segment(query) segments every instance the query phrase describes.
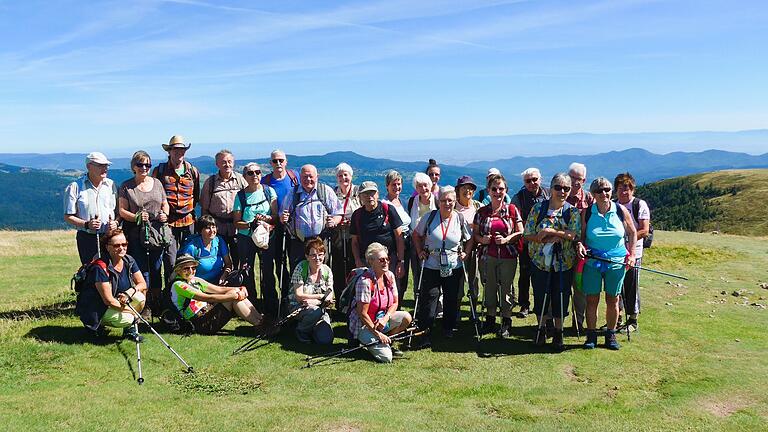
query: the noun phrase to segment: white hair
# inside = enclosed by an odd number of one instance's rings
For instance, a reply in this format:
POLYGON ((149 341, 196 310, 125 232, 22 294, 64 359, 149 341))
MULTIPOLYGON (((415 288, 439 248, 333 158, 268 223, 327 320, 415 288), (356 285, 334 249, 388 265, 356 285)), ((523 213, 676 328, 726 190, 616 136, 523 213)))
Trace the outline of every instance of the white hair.
POLYGON ((286 156, 285 152, 283 150, 279 149, 276 149, 271 152, 270 157, 273 158, 277 155, 281 155, 286 156))
POLYGON ((432 181, 428 175, 424 173, 419 172, 414 175, 413 180, 413 186, 415 190, 417 188, 419 184, 427 184, 430 188, 431 190, 432 185, 432 181))
POLYGON ((335 174, 337 175, 341 172, 348 172, 351 178, 353 175, 353 171, 352 167, 348 164, 344 162, 340 162, 336 167, 335 170, 335 174))
POLYGON ((587 172, 586 167, 585 165, 577 162, 574 162, 570 164, 568 169, 568 173, 575 173, 582 174, 585 178, 587 172))
POLYGON ((526 177, 535 175, 539 178, 541 178, 541 174, 538 168, 532 167, 525 170, 520 174, 524 181, 526 177))
POLYGON ((259 170, 261 169, 258 163, 254 162, 250 162, 245 165, 244 166, 242 170, 243 175, 245 175, 246 172, 252 169, 259 170))
POLYGON ((450 185, 446 185, 439 188, 438 195, 438 199, 441 200, 447 195, 450 194, 456 195, 455 189, 454 187, 450 185))

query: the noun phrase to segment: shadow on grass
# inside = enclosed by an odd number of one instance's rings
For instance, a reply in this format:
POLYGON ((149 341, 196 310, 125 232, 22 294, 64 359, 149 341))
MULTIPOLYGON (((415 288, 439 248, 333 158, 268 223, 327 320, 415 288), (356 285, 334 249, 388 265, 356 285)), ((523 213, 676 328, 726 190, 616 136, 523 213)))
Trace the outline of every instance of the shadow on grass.
POLYGON ((111 334, 106 336, 96 337, 92 335, 83 327, 72 327, 53 325, 47 325, 33 328, 24 336, 43 342, 50 342, 71 345, 89 344, 102 346, 111 344, 116 342, 122 340, 122 336, 114 336, 111 334))
POLYGON ((16 321, 28 319, 53 318, 66 315, 74 315, 75 301, 73 300, 38 307, 34 307, 24 310, 16 310, 0 312, 0 319, 16 320, 16 321))

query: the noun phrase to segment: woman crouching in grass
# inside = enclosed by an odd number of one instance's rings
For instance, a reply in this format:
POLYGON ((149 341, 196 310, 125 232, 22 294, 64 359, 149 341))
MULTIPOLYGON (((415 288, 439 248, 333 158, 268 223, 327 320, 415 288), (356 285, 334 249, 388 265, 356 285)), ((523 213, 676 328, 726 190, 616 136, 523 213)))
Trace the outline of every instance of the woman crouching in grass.
POLYGON ((296 333, 297 338, 300 342, 307 343, 313 341, 319 344, 329 344, 333 342, 333 333, 330 317, 325 308, 334 302, 334 296, 333 289, 334 281, 331 269, 323 263, 326 254, 326 250, 323 240, 319 238, 314 238, 307 241, 305 245, 305 260, 299 263, 292 274, 291 281, 292 292, 289 296, 292 312, 298 311, 296 333))
POLYGON ((394 357, 402 357, 402 352, 394 348, 389 336, 404 331, 412 321, 410 314, 404 311, 398 311, 398 294, 395 275, 389 270, 389 250, 380 243, 374 242, 367 247, 365 253, 368 269, 358 280, 350 314, 349 327, 351 333, 360 343, 366 344, 378 341, 380 342, 366 348, 378 362, 390 363, 394 357))
POLYGON ((171 292, 171 300, 183 318, 190 321, 194 326, 196 332, 202 334, 215 334, 229 322, 234 313, 255 326, 259 326, 262 321, 262 316, 255 308, 247 298, 247 290, 243 287, 232 287, 215 285, 195 276, 198 263, 192 256, 184 254, 178 257, 174 266, 173 281, 171 292))
POLYGON ((127 306, 128 302, 138 313, 143 309, 145 301, 146 285, 144 277, 135 260, 127 253, 128 243, 122 229, 114 229, 100 238, 102 255, 90 267, 85 283, 85 287, 77 299, 76 311, 85 327, 96 337, 106 334, 106 327, 123 328, 123 334, 126 338, 140 343, 144 338, 139 335, 133 325, 136 317, 132 310, 127 306))

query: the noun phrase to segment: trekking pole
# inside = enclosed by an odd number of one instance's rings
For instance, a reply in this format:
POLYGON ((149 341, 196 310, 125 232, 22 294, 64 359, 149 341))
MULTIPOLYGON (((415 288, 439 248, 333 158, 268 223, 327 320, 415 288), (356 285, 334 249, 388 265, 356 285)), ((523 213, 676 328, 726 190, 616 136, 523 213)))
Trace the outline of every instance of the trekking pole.
MULTIPOLYGON (((361 349, 376 345, 381 343, 381 341, 377 339, 368 343, 359 345, 352 348, 348 348, 325 354, 313 356, 308 356, 306 359, 307 364, 303 368, 311 368, 311 367, 327 361, 361 349)), ((425 330, 417 331, 417 328, 408 328, 403 331, 389 337, 390 341, 393 342, 409 338, 420 336, 427 332, 425 330)))
MULTIPOLYGON (((626 324, 628 320, 627 308, 625 304, 623 305, 624 313, 624 324, 626 328, 627 336, 627 341, 631 343, 631 337, 629 325, 626 324)), ((621 293, 621 297, 620 302, 624 304, 625 298, 626 300, 624 284, 622 282, 621 293)), ((618 325, 617 328, 618 330, 618 325)), ((619 332, 620 334, 620 329, 619 332)))
MULTIPOLYGON (((137 367, 138 373, 137 384, 142 385, 144 381, 142 370, 141 358, 140 343, 137 338, 136 344, 137 358, 137 367)), ((137 336, 138 334, 138 325, 137 321, 134 321, 134 326, 137 336)))
MULTIPOLYGON (((648 268, 636 265, 630 267, 632 268, 658 274, 680 279, 685 280, 689 280, 687 277, 648 268)), ((605 258, 594 256, 591 251, 588 251, 586 257, 592 259, 603 262, 614 264, 624 264, 623 260, 619 261, 616 261, 609 258, 605 258)))
POLYGON ((285 270, 286 250, 285 252, 286 244, 286 238, 287 232, 285 229, 282 234, 282 238, 281 255, 278 278, 278 286, 277 290, 278 296, 278 304, 277 317, 279 321, 281 314, 282 299, 283 283, 283 274, 285 270))
MULTIPOLYGON (((97 257, 101 257, 100 240, 100 228, 96 230, 96 239, 97 253, 97 257)), ((99 218, 97 216, 93 216, 91 219, 91 220, 95 220, 99 218)))
MULTIPOLYGON (((546 324, 543 319, 544 312, 547 307, 547 301, 548 293, 550 289, 552 271, 553 264, 551 264, 547 272, 547 279, 546 288, 544 291, 544 297, 538 323, 536 336, 535 343, 538 342, 540 333, 543 325, 545 326, 546 324)), ((545 332, 545 340, 546 338, 546 330, 545 332)))
POLYGON ((146 325, 147 325, 150 330, 174 355, 186 368, 186 373, 193 373, 194 371, 192 367, 175 351, 157 331, 153 328, 149 322, 140 315, 132 305, 128 302, 126 304, 129 308, 137 317, 141 321, 146 325))
POLYGON ((553 248, 558 258, 558 262, 559 288, 560 304, 561 320, 561 332, 564 326, 563 323, 564 319, 563 298, 563 278, 562 271, 563 273, 562 265, 563 267, 562 254, 562 245, 559 243, 555 243, 555 245, 553 248))
MULTIPOLYGON (((251 339, 239 347, 235 349, 231 354, 234 355, 253 350, 258 342, 269 336, 269 332, 265 331, 264 332, 251 339)), ((273 327, 277 330, 272 336, 276 335, 279 331, 282 326, 286 324, 298 315, 302 311, 307 308, 302 307, 295 310, 282 319, 275 323, 273 327)))
POLYGON ((473 300, 472 289, 470 286, 468 276, 465 268, 464 271, 464 278, 468 288, 468 294, 470 302, 472 320, 473 320, 477 341, 480 342, 481 336, 478 325, 478 321, 475 308, 475 303, 473 300))
MULTIPOLYGON (((422 281, 423 273, 426 260, 425 258, 421 263, 418 284, 415 291, 415 295, 414 312, 413 316, 414 322, 418 322, 417 317, 419 298, 420 289, 422 281)), ((410 349, 412 340, 413 339, 409 337, 407 345, 410 349)))

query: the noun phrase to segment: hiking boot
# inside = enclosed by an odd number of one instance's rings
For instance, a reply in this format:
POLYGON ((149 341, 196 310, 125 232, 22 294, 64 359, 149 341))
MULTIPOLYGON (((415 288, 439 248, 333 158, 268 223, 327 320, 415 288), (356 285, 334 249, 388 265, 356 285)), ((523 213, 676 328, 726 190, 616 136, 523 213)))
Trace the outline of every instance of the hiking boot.
POLYGON ((404 352, 400 350, 393 347, 391 349, 393 359, 400 359, 405 357, 405 356, 404 352))
POLYGON ((593 349, 596 347, 597 343, 597 331, 595 330, 587 330, 586 336, 586 340, 583 346, 586 349, 593 349))
POLYGON ((496 326, 495 317, 490 316, 486 316, 486 318, 485 322, 482 327, 481 332, 481 334, 487 334, 494 333, 496 330, 496 326))
POLYGON ((561 329, 559 330, 555 330, 552 341, 552 344, 556 351, 561 352, 565 350, 564 340, 563 339, 563 330, 561 329))
POLYGON ((616 338, 616 331, 613 329, 607 329, 605 336, 605 344, 606 348, 613 350, 619 350, 620 346, 616 338))
POLYGON ((126 340, 127 339, 136 343, 141 343, 144 339, 144 337, 138 333, 138 332, 134 326, 130 326, 123 329, 123 336, 126 340))
POLYGON ((537 346, 543 346, 546 342, 547 338, 546 336, 546 332, 545 328, 540 326, 537 329, 536 335, 534 340, 534 344, 537 346))
POLYGON ((498 335, 500 338, 507 339, 511 337, 511 328, 512 324, 511 322, 511 318, 502 318, 502 322, 500 331, 499 331, 498 335))
POLYGON ((443 337, 449 339, 453 338, 455 330, 453 329, 445 329, 443 332, 443 337))
POLYGON ((518 318, 525 319, 529 315, 530 311, 528 307, 521 307, 517 314, 516 314, 518 318))
POLYGON ((105 326, 100 326, 95 330, 88 328, 86 328, 87 333, 89 337, 96 339, 101 339, 105 337, 109 334, 109 332, 105 326))

